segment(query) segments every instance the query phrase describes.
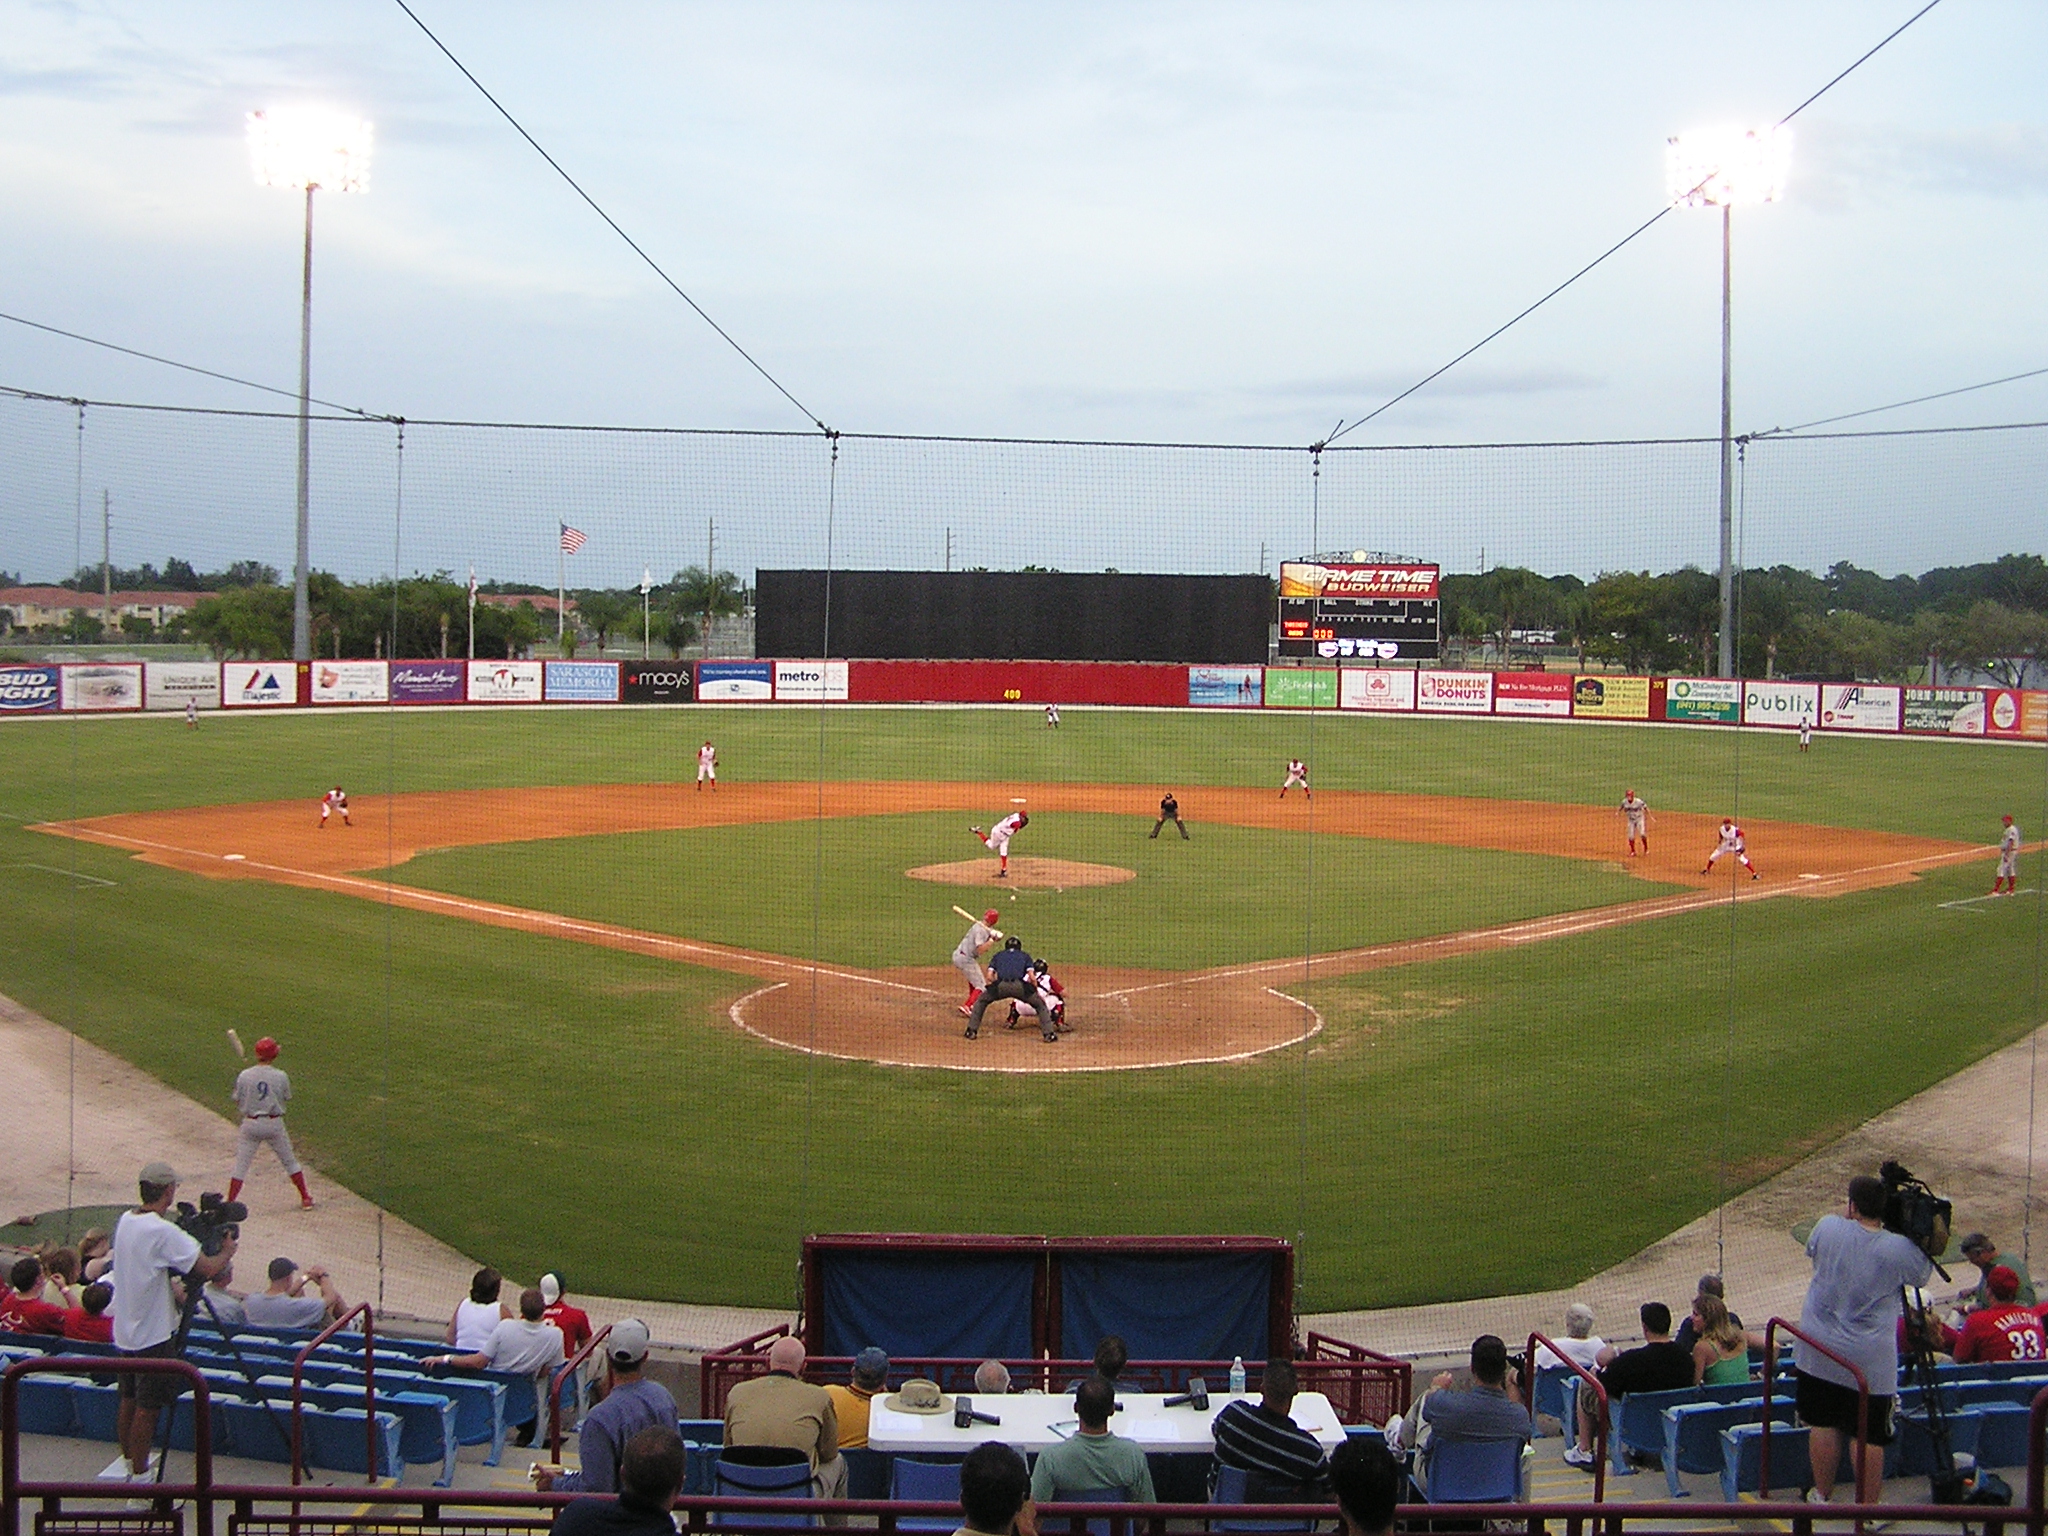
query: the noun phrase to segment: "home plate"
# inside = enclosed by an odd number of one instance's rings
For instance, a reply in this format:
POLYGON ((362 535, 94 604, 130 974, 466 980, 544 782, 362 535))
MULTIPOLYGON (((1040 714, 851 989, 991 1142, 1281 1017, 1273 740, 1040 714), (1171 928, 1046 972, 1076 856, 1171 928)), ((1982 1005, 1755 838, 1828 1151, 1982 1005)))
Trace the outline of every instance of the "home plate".
POLYGON ((230 853, 222 855, 224 861, 234 862, 245 861, 246 856, 239 853, 230 853))

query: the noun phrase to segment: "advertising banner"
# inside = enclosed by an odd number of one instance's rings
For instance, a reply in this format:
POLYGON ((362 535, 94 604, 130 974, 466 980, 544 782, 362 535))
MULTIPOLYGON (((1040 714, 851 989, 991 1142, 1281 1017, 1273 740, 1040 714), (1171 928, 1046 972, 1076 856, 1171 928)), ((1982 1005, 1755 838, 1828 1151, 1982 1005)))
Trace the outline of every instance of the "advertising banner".
POLYGON ((1902 691, 1899 687, 1855 684, 1848 685, 1822 684, 1819 725, 1829 730, 1895 732, 1899 730, 1902 691))
POLYGON ((2048 735, 2048 693, 2007 689, 1989 689, 1984 691, 1985 707, 1985 735, 1993 737, 2009 739, 2024 737, 2038 740, 2048 735))
POLYGON ((846 661, 798 661, 776 661, 774 677, 774 698, 784 701, 845 701, 848 696, 848 665, 846 661))
POLYGON ((774 663, 770 661, 733 661, 702 661, 697 665, 696 692, 698 700, 767 701, 773 698, 774 663))
POLYGON ((1572 711, 1573 678, 1566 674, 1534 673, 1501 673, 1494 676, 1494 713, 1506 715, 1569 716, 1572 711))
POLYGON ((2022 735, 2029 739, 2048 740, 2048 692, 2035 690, 2026 692, 2022 699, 2022 735))
POLYGON ((1741 717, 1742 683, 1732 679, 1670 678, 1666 684, 1663 717, 1668 721, 1691 722, 1738 723, 1741 717))
POLYGON ((1417 672, 1411 669, 1358 669, 1343 669, 1339 674, 1339 707, 1345 709, 1400 712, 1412 711, 1415 707, 1417 672))
POLYGON ((1263 699, 1263 669, 1258 667, 1235 667, 1196 665, 1188 668, 1188 701, 1191 706, 1210 707, 1259 706, 1263 699))
POLYGON ((621 699, 629 703, 688 703, 695 697, 691 663, 679 661, 623 663, 621 674, 621 699))
POLYGON ((0 666, 0 714, 24 714, 56 711, 60 701, 60 670, 54 665, 0 666))
POLYGON ((150 662, 145 665, 145 703, 148 710, 183 711, 189 698, 201 711, 219 709, 221 701, 221 670, 218 664, 210 662, 150 662))
POLYGON ((68 711, 97 712, 140 710, 143 706, 143 669, 141 663, 75 663, 62 666, 62 707, 68 711))
POLYGON ((1279 592, 1280 599, 1307 598, 1376 600, 1403 599, 1434 599, 1439 597, 1439 567, 1433 564, 1413 565, 1305 562, 1287 561, 1281 565, 1279 592))
POLYGON ((311 700, 320 705, 377 703, 387 702, 389 697, 389 674, 386 662, 372 660, 328 661, 315 660, 311 665, 311 700))
POLYGON ((1492 674, 1483 672, 1421 671, 1416 674, 1416 708, 1424 712, 1489 713, 1492 707, 1492 674))
POLYGON ((544 696, 544 665, 540 660, 467 662, 467 701, 474 704, 496 704, 541 702, 544 696))
POLYGON ((1752 680, 1744 684, 1743 719, 1746 724, 1797 728, 1803 719, 1810 722, 1817 718, 1819 687, 1815 684, 1752 680))
POLYGON ((466 662, 453 660, 393 662, 389 664, 389 692, 392 702, 410 704, 439 703, 459 703, 464 701, 466 662))
POLYGON ((297 673, 293 662, 226 662, 221 667, 221 699, 224 708, 289 706, 296 703, 297 673))
POLYGON ((1264 705, 1271 707, 1330 708, 1337 706, 1339 672, 1328 669, 1266 668, 1264 682, 1264 705))
POLYGON ((1650 712, 1650 680, 1646 677, 1617 677, 1581 675, 1573 679, 1573 713, 1574 717, 1637 720, 1648 720, 1650 712))
POLYGON ((1904 690, 1901 728, 1907 733, 1946 734, 1980 736, 1985 734, 1985 705, 1982 691, 1975 688, 1941 688, 1908 686, 1904 690))
POLYGON ((615 702, 619 699, 620 681, 620 663, 607 661, 548 660, 545 664, 544 697, 548 702, 615 702))

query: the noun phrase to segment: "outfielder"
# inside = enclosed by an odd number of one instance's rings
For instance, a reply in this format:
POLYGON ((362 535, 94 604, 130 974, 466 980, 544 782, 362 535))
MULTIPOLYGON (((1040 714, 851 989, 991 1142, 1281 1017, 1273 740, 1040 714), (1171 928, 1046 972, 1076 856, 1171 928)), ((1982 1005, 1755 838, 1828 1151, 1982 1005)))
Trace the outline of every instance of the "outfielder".
POLYGON ((2005 894, 2017 895, 2017 860, 2021 839, 2021 835, 2011 814, 2003 816, 2003 829, 1999 844, 1999 859, 1992 895, 1998 895, 2003 885, 2005 894))
POLYGON ((1002 932, 994 926, 1000 915, 995 909, 988 909, 980 920, 972 923, 954 951, 953 964, 968 979, 968 997, 959 1010, 963 1016, 971 1014, 973 1006, 988 980, 979 958, 981 951, 1004 938, 1002 932))
POLYGON ((1648 851, 1647 824, 1648 806, 1630 787, 1625 792, 1620 807, 1625 819, 1629 856, 1636 856, 1638 840, 1645 855, 1648 851))
POLYGON ((1730 819, 1724 819, 1719 828, 1719 840, 1716 849, 1712 852, 1702 873, 1710 874, 1715 863, 1725 854, 1733 854, 1744 868, 1749 869, 1752 880, 1759 880, 1760 876, 1746 853, 1746 843, 1742 829, 1730 819))
POLYGON ((288 1075, 272 1064, 278 1053, 278 1042, 267 1036, 254 1043, 257 1064, 246 1068, 236 1078, 232 1096, 242 1111, 233 1171, 226 1199, 238 1199, 259 1143, 268 1143, 301 1195, 302 1209, 312 1210, 314 1203, 284 1124, 285 1106, 292 1094, 288 1075))
POLYGON ((1812 723, 1809 716, 1802 715, 1799 726, 1798 745, 1799 751, 1803 753, 1810 750, 1812 731, 1812 723))
POLYGON ((697 766, 696 789, 700 792, 708 779, 715 793, 717 788, 716 761, 716 750, 714 744, 707 739, 697 753, 697 766))
POLYGON ((1305 761, 1298 759, 1291 759, 1288 764, 1285 779, 1280 791, 1280 796, 1283 800, 1289 788, 1300 787, 1306 797, 1312 798, 1305 761))
POLYGON ((323 830, 331 813, 338 812, 345 826, 352 826, 347 796, 341 785, 337 785, 321 799, 320 806, 319 828, 323 830))
POLYGON ((1060 716, 1058 706, 1054 703, 1047 703, 1045 707, 1045 715, 1048 728, 1058 728, 1060 724, 1060 716))
POLYGON ((1028 815, 1020 810, 1010 814, 995 824, 985 836, 979 825, 969 827, 971 833, 991 851, 999 855, 1000 865, 997 878, 1006 878, 1010 843, 1015 834, 1028 825, 1028 815))

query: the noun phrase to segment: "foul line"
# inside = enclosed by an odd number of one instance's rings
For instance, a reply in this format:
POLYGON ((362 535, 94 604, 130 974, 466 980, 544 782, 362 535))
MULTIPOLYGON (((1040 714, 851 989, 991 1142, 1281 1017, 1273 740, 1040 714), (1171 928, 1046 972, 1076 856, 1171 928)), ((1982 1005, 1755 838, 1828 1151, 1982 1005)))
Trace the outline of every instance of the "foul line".
POLYGON ((118 882, 87 874, 80 871, 70 870, 28 862, 18 862, 8 867, 16 869, 37 871, 72 879, 76 882, 111 888, 116 886, 118 882))
MULTIPOLYGON (((1960 910, 1974 911, 1979 904, 2005 899, 2000 893, 1997 892, 1935 904, 1938 910, 1960 910)), ((2037 888, 2028 887, 2010 894, 2023 896, 2037 893, 2037 888)))

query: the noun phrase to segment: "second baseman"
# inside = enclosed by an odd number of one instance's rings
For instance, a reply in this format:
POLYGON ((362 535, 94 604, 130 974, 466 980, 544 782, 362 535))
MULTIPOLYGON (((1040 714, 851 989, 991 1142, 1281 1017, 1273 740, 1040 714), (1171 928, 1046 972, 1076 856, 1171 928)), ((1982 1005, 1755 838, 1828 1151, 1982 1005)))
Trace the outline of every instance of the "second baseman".
POLYGON ((979 825, 970 827, 970 832, 990 850, 998 855, 1000 862, 997 878, 1006 878, 1010 843, 1015 834, 1028 825, 1028 814, 1019 811, 1010 814, 995 824, 985 835, 979 825))
POLYGON ((237 1200, 259 1145, 268 1143, 301 1195, 302 1209, 312 1210, 314 1203, 284 1124, 285 1106, 292 1094, 288 1075, 273 1064, 278 1053, 277 1041, 267 1036, 254 1043, 257 1064, 243 1069, 236 1080, 232 1095, 241 1112, 235 1160, 226 1199, 237 1200))
POLYGON ((323 830, 329 819, 331 813, 339 812, 344 825, 352 826, 347 795, 341 785, 337 785, 322 797, 319 808, 319 828, 323 830))

